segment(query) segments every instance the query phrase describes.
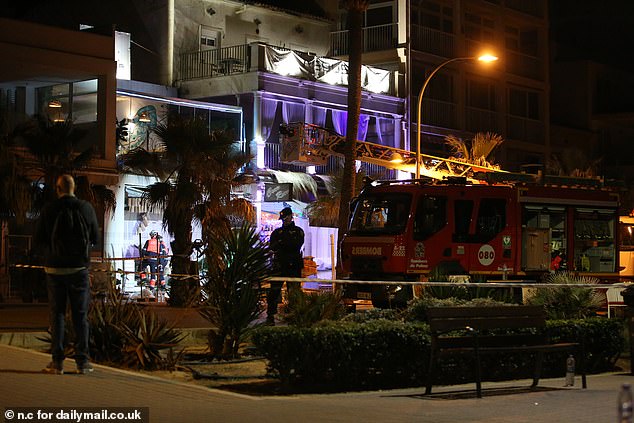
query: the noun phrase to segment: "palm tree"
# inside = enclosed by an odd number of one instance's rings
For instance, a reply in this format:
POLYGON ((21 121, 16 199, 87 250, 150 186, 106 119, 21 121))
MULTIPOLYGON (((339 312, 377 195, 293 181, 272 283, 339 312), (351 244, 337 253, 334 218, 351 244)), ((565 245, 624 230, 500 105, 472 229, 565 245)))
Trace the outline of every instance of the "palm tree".
POLYGON ((356 141, 359 123, 361 99, 361 70, 363 47, 363 18, 369 4, 369 0, 344 0, 344 5, 348 12, 349 36, 348 100, 347 105, 348 110, 346 140, 344 147, 344 161, 343 176, 338 221, 340 239, 347 228, 349 219, 349 204, 354 194, 355 180, 356 141))
MULTIPOLYGON (((163 223, 172 237, 172 270, 175 275, 191 275, 194 270, 189 258, 192 251, 192 222, 199 221, 202 228, 203 241, 207 244, 209 240, 216 239, 230 231, 231 227, 230 216, 237 216, 251 222, 254 216, 253 206, 245 199, 235 199, 231 194, 232 188, 243 183, 236 175, 238 170, 249 162, 249 157, 236 149, 233 135, 225 131, 210 132, 205 121, 200 119, 185 119, 175 115, 169 117, 167 124, 160 125, 154 130, 159 139, 159 149, 151 152, 138 148, 121 157, 123 171, 154 176, 160 180, 146 188, 144 199, 149 205, 163 210, 163 223)), ((171 279, 170 304, 176 306, 189 306, 199 285, 197 280, 185 277, 171 279)))
MULTIPOLYGON (((337 227, 339 212, 341 201, 341 194, 343 182, 343 173, 341 170, 339 173, 330 176, 331 180, 330 187, 330 191, 328 195, 321 195, 313 202, 308 205, 306 210, 312 226, 331 227, 337 227)), ((358 195, 362 188, 364 183, 365 171, 361 169, 355 175, 355 185, 353 195, 358 195)))
MULTIPOLYGON (((94 205, 104 210, 112 210, 116 205, 115 196, 113 192, 102 185, 91 185, 86 177, 77 176, 77 171, 87 167, 94 155, 94 145, 80 150, 80 144, 84 139, 87 132, 76 127, 71 120, 59 122, 53 122, 44 116, 38 116, 19 125, 15 128, 9 138, 12 142, 21 141, 27 150, 11 149, 11 153, 20 165, 20 171, 23 178, 34 177, 38 178, 32 186, 34 190, 34 208, 37 212, 48 202, 55 198, 55 182, 61 174, 70 174, 76 177, 77 186, 76 193, 78 197, 88 200, 94 205)), ((22 200, 26 200, 24 192, 22 200)))
POLYGON ((11 218, 15 218, 17 223, 21 225, 25 222, 27 214, 31 209, 32 203, 32 182, 21 172, 21 168, 15 155, 8 136, 3 135, 0 139, 0 221, 6 222, 11 218))
POLYGON ((559 155, 553 154, 546 164, 546 170, 548 174, 562 176, 567 176, 583 178, 589 178, 598 176, 598 168, 602 158, 592 160, 582 151, 577 149, 569 148, 563 150, 559 155))
POLYGON ((488 159, 491 154, 504 140, 501 136, 490 132, 483 133, 479 132, 474 137, 468 145, 464 140, 452 135, 445 136, 445 140, 454 151, 453 158, 471 164, 485 167, 500 168, 488 159))

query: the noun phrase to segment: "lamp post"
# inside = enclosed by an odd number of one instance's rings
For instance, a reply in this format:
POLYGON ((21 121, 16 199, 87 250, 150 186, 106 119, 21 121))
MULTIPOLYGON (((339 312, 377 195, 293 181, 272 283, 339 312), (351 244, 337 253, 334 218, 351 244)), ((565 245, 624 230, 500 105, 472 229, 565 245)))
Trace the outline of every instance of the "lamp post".
POLYGON ((498 60, 498 57, 490 54, 485 54, 480 56, 462 57, 450 59, 445 61, 436 67, 425 80, 419 94, 418 98, 417 121, 417 133, 416 156, 416 174, 415 172, 416 179, 420 179, 421 153, 421 116, 422 100, 426 87, 435 74, 443 67, 453 62, 476 60, 483 62, 490 62, 498 60))

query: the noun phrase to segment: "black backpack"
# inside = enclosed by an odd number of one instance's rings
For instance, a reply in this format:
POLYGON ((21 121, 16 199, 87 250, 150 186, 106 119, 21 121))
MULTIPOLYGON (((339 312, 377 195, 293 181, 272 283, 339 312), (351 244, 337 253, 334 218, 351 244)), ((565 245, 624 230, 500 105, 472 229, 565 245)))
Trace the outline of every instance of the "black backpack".
POLYGON ((69 204, 65 204, 59 211, 54 222, 51 234, 51 251, 54 257, 71 261, 89 261, 89 251, 91 244, 89 227, 80 209, 81 202, 77 201, 69 204))

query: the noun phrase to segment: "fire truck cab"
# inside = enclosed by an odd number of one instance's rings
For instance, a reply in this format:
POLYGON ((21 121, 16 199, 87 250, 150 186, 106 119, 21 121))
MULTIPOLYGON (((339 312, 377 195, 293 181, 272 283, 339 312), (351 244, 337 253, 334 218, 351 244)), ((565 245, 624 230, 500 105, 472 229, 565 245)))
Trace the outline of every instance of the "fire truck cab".
MULTIPOLYGON (((605 279, 618 278, 618 195, 611 190, 600 188, 577 188, 538 184, 470 184, 463 178, 451 178, 447 180, 377 181, 365 187, 352 204, 350 224, 341 244, 340 257, 344 270, 349 273, 350 279, 374 281, 423 280, 440 275, 481 275, 489 279, 537 279, 545 272, 568 269, 605 279)), ((344 294, 346 298, 371 299, 375 306, 390 306, 392 287, 370 283, 347 285, 344 294)))

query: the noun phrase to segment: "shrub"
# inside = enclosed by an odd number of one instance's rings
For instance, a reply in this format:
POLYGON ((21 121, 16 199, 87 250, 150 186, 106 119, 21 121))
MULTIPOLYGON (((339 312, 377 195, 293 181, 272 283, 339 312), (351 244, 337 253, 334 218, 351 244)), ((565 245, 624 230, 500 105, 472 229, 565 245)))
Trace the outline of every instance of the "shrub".
POLYGON ((428 307, 459 306, 474 306, 478 307, 487 306, 508 306, 513 305, 508 303, 485 297, 468 300, 453 297, 447 298, 437 298, 430 296, 424 296, 422 297, 413 299, 408 303, 408 307, 404 311, 402 316, 405 321, 419 321, 423 322, 427 320, 426 311, 428 307))
POLYGON ((289 290, 289 298, 283 309, 282 318, 285 322, 291 325, 303 327, 309 327, 323 320, 340 320, 345 314, 345 308, 341 302, 341 296, 339 293, 329 292, 307 293, 297 289, 289 290))
POLYGON ((250 329, 252 322, 258 318, 262 311, 261 299, 263 292, 262 283, 269 275, 269 253, 253 226, 246 224, 240 228, 232 230, 221 237, 211 241, 207 248, 206 255, 209 261, 208 272, 208 280, 203 287, 207 298, 200 310, 200 314, 214 325, 215 329, 210 329, 209 344, 211 354, 220 357, 237 357, 240 344, 250 329))
MULTIPOLYGON (((604 304, 604 296, 595 290, 582 287, 566 286, 551 286, 537 289, 525 300, 529 304, 543 306, 550 319, 577 319, 587 317, 594 316, 596 311, 604 304)), ((564 271, 547 275, 544 281, 546 284, 568 285, 573 284, 597 284, 599 280, 593 277, 576 275, 570 272, 564 271)))
POLYGON ((122 350, 123 354, 123 364, 131 367, 135 367, 147 370, 167 369, 168 364, 173 365, 173 358, 166 359, 161 354, 161 350, 168 349, 173 349, 183 339, 183 335, 164 319, 160 319, 153 311, 135 308, 134 312, 137 316, 137 320, 133 321, 139 325, 132 326, 122 323, 119 329, 125 338, 124 346, 122 350))
MULTIPOLYGON (((425 383, 430 348, 430 339, 427 325, 422 323, 407 323, 382 320, 373 320, 366 323, 344 322, 331 322, 307 328, 291 327, 258 327, 253 334, 253 341, 260 353, 268 359, 270 371, 278 375, 286 388, 296 390, 340 391, 350 389, 371 389, 420 386, 425 383)), ((583 333, 586 338, 587 369, 589 373, 610 370, 614 361, 623 348, 622 321, 615 319, 594 319, 548 322, 547 328, 553 342, 562 341, 580 342, 583 333)), ((483 357, 482 366, 486 371, 487 380, 507 380, 532 377, 534 357, 531 353, 487 355, 483 357)), ((453 356, 441 361, 442 365, 436 379, 436 384, 448 384, 473 382, 473 355, 466 354, 461 356, 453 356)), ((567 353, 545 354, 542 377, 553 377, 564 376, 567 353)))
POLYGON ((376 320, 365 324, 334 322, 323 323, 309 328, 287 327, 260 327, 253 334, 252 339, 258 350, 268 359, 270 370, 278 375, 286 387, 305 385, 317 386, 321 389, 332 390, 372 388, 391 386, 409 386, 420 380, 426 366, 425 348, 429 343, 429 338, 422 325, 408 324, 383 320, 376 320))

